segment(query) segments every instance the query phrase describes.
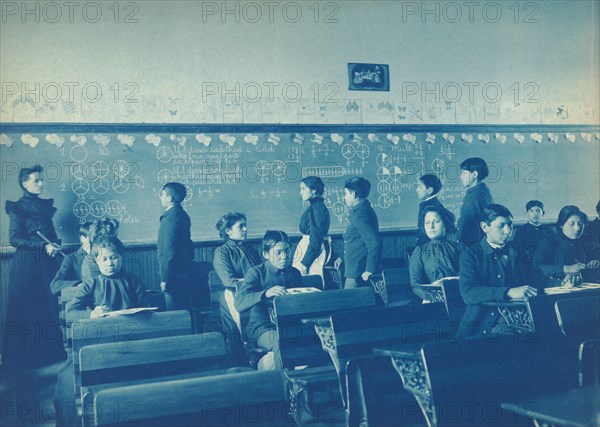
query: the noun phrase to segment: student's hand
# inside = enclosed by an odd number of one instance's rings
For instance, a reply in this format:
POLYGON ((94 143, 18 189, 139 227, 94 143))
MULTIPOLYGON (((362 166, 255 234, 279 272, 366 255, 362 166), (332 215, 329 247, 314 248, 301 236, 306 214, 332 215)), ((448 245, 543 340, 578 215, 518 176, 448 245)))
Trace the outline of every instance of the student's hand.
POLYGON ((510 288, 508 291, 507 296, 511 299, 527 299, 536 296, 538 292, 537 289, 531 286, 520 286, 522 287, 510 288))
POLYGON ((285 287, 281 286, 276 286, 269 288, 265 293, 265 297, 268 298, 279 296, 288 294, 287 293, 287 291, 285 287))
POLYGON ((110 311, 107 306, 103 305, 99 305, 101 306, 96 306, 92 312, 91 311, 90 318, 92 319, 102 317, 104 317, 104 314, 109 312, 110 311))
POLYGON ((163 293, 164 292, 166 291, 166 287, 167 283, 165 282, 160 282, 160 289, 163 293))
POLYGON ((583 281, 582 277, 580 273, 575 273, 577 274, 567 274, 563 280, 562 282, 562 286, 569 288, 579 286, 582 282, 583 281))
POLYGON ((50 243, 45 246, 45 249, 48 255, 52 257, 56 256, 57 253, 61 250, 60 246, 54 243, 50 243))
POLYGON ((363 281, 367 282, 372 274, 373 273, 369 272, 366 271, 362 273, 361 277, 363 281))
POLYGON ((587 263, 587 268, 593 269, 596 268, 600 268, 600 261, 598 260, 592 260, 587 263))
POLYGON ((586 268, 586 264, 579 262, 575 263, 577 264, 568 265, 564 265, 563 268, 564 273, 569 274, 578 273, 582 270, 586 268))

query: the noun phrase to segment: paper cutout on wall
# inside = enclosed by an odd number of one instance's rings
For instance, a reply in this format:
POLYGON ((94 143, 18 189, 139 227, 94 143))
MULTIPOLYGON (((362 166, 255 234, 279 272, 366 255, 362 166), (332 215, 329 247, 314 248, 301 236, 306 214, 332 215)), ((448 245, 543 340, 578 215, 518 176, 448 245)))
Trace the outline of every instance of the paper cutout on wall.
POLYGON ((410 143, 414 145, 416 142, 417 137, 411 134, 404 134, 402 138, 405 141, 410 143))
POLYGON ((592 134, 588 133, 581 133, 580 135, 583 140, 587 142, 591 142, 592 140, 592 134))
POLYGON ((35 137, 34 137, 30 134, 25 134, 21 136, 21 140, 24 144, 28 145, 33 148, 34 148, 38 145, 39 141, 39 139, 35 137))
POLYGON ((0 145, 3 145, 9 147, 9 148, 13 146, 13 141, 8 135, 2 134, 0 136, 0 145))
POLYGON ((95 134, 92 138, 95 142, 101 146, 106 147, 107 147, 110 141, 110 137, 100 134, 95 134))
POLYGON ((153 134, 149 134, 147 135, 146 135, 145 139, 148 143, 153 145, 156 147, 158 147, 160 145, 161 141, 161 137, 153 134))
POLYGON ((302 145, 304 142, 304 136, 298 133, 294 133, 292 137, 292 141, 297 144, 302 145))
POLYGON ((514 133, 513 135, 514 139, 518 141, 521 145, 525 140, 525 136, 519 133, 514 133))
POLYGON ((390 142, 395 145, 398 145, 400 140, 400 138, 399 136, 389 133, 386 135, 386 139, 390 142))
POLYGON ((427 133, 425 140, 427 142, 431 144, 434 144, 436 140, 436 135, 431 133, 427 133))
POLYGON ((169 139, 174 142, 175 142, 180 146, 184 147, 187 140, 187 137, 183 136, 181 136, 177 137, 175 134, 171 134, 169 139))
POLYGON ((375 143, 381 142, 380 141, 378 137, 375 133, 369 133, 367 136, 367 138, 370 142, 375 143))
POLYGON ((576 140, 576 135, 571 133, 565 133, 565 137, 570 143, 574 143, 576 140))
POLYGON ((338 134, 339 133, 333 133, 330 135, 330 139, 335 143, 338 145, 340 145, 343 143, 344 139, 344 137, 343 136, 338 134))
POLYGON ((559 135, 549 132, 548 134, 547 132, 547 137, 550 141, 554 143, 558 143, 559 139, 559 135))
POLYGON ((223 134, 219 135, 219 140, 220 140, 231 147, 232 146, 235 144, 236 139, 234 136, 227 134, 223 134))
POLYGON ((207 147, 210 146, 210 145, 212 138, 202 133, 198 134, 196 134, 195 137, 196 141, 203 145, 207 147))
POLYGON ((473 140, 473 136, 469 134, 462 133, 461 135, 461 139, 466 142, 470 144, 472 144, 473 140))
POLYGON ((530 139, 538 143, 541 143, 543 139, 543 137, 541 134, 537 133, 531 133, 530 135, 530 139))
POLYGON ((76 135, 71 135, 70 140, 72 142, 74 142, 80 145, 81 146, 85 145, 87 141, 87 137, 83 135, 78 136, 76 135))
POLYGON ((63 146, 64 142, 64 138, 56 134, 47 134, 45 138, 45 140, 51 144, 55 145, 60 148, 63 146))
POLYGON ((256 146, 258 142, 259 137, 256 135, 254 135, 249 133, 244 136, 244 141, 249 144, 256 146))
POLYGON ((276 146, 278 145, 280 141, 280 137, 272 133, 269 133, 267 140, 267 141, 276 146))
POLYGON ((490 136, 486 134, 478 134, 478 139, 479 141, 483 141, 484 143, 489 144, 490 140, 490 136))
POLYGON ((317 144, 322 144, 323 140, 323 136, 319 134, 313 132, 311 141, 317 144))
POLYGON ((505 143, 507 139, 506 135, 500 133, 496 133, 495 135, 495 139, 499 141, 502 145, 503 144, 505 143))
POLYGON ((118 134, 117 136, 117 140, 119 140, 121 144, 131 148, 134 144, 135 138, 134 136, 130 136, 126 134, 118 134))
POLYGON ((362 143, 363 139, 364 138, 355 133, 351 135, 351 141, 357 144, 358 144, 362 143))
POLYGON ((455 141, 455 136, 451 134, 445 133, 443 133, 442 137, 443 139, 451 144, 453 144, 455 141))

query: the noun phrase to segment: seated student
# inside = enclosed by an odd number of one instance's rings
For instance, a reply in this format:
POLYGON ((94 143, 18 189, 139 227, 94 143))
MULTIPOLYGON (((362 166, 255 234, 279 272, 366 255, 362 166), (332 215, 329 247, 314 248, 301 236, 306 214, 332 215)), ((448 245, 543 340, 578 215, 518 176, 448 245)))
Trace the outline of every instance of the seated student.
POLYGON ((235 308, 241 313, 248 311, 249 316, 247 321, 242 324, 245 337, 250 344, 275 352, 275 366, 280 366, 276 326, 271 320, 269 312, 274 297, 287 294, 286 288, 302 287, 302 277, 299 271, 292 266, 292 255, 288 236, 285 232, 268 230, 262 240, 262 249, 265 260, 262 264, 251 268, 247 273, 235 297, 235 308))
MULTIPOLYGON (((100 273, 92 282, 85 281, 74 297, 67 305, 67 321, 75 321, 80 319, 100 317, 112 311, 143 306, 142 299, 145 289, 138 279, 122 270, 122 261, 124 250, 122 243, 115 237, 101 236, 94 241, 91 251, 100 273)), ((75 423, 74 381, 72 352, 70 352, 66 364, 59 370, 54 404, 57 410, 57 425, 71 425, 75 423)))
POLYGON ((424 228, 429 241, 416 247, 410 258, 409 268, 411 285, 415 294, 423 300, 427 300, 427 295, 417 286, 423 284, 430 284, 445 277, 458 276, 460 254, 466 248, 460 243, 454 242, 447 239, 447 234, 454 231, 454 224, 451 217, 447 215, 447 211, 442 207, 430 206, 424 209, 424 228))
POLYGON ((468 246, 476 245, 483 238, 483 233, 479 225, 482 217, 484 208, 494 202, 490 192, 484 181, 489 174, 489 170, 486 161, 481 158, 475 157, 464 160, 460 165, 461 171, 460 179, 463 186, 467 189, 463 201, 457 226, 457 231, 456 235, 457 241, 461 242, 468 246))
POLYGON ((598 248, 594 246, 589 239, 582 237, 587 219, 587 215, 574 205, 567 205, 561 209, 555 227, 549 235, 538 243, 533 258, 534 262, 547 276, 560 279, 564 279, 564 283, 576 286, 583 281, 599 283, 600 279, 600 259, 598 248))
POLYGON ((50 284, 52 294, 56 295, 60 294, 61 290, 66 288, 75 286, 82 283, 82 278, 81 269, 83 260, 90 251, 89 232, 91 222, 84 222, 79 229, 79 238, 81 245, 76 252, 69 254, 64 258, 58 271, 50 284))
POLYGON ((345 283, 344 288, 348 289, 368 285, 368 281, 371 275, 379 271, 383 245, 379 233, 378 218, 368 199, 371 186, 369 181, 361 177, 354 177, 346 180, 344 187, 344 195, 346 204, 350 209, 347 228, 344 234, 344 247, 345 283))
POLYGON ((533 262, 533 256, 537 243, 548 235, 548 231, 546 226, 541 223, 542 219, 545 213, 543 203, 538 200, 529 200, 526 205, 526 210, 528 218, 528 222, 516 230, 513 240, 514 246, 517 251, 520 262, 533 262))
POLYGON ((511 330, 495 308, 483 306, 483 302, 501 302, 528 298, 536 296, 539 288, 550 284, 548 278, 539 270, 526 263, 517 264, 515 249, 507 245, 512 232, 512 215, 506 207, 496 204, 491 204, 484 209, 480 225, 485 235, 480 243, 464 251, 460 257, 460 276, 459 283, 461 295, 467 307, 460 324, 458 334, 462 338, 485 335, 490 333, 505 333, 511 330))
MULTIPOLYGON (((103 219, 94 221, 90 226, 89 237, 90 246, 91 244, 92 246, 95 239, 101 236, 117 237, 119 224, 115 219, 104 218, 103 219)), ((87 254, 82 261, 81 272, 83 281, 87 281, 91 282, 94 278, 100 274, 99 268, 96 264, 95 257, 91 254, 87 254)))
POLYGON ((593 246, 597 248, 600 247, 600 200, 596 206, 595 211, 596 209, 596 218, 587 225, 586 228, 585 233, 591 242, 593 246))
POLYGON ((143 306, 143 297, 145 288, 138 278, 122 270, 122 262, 125 251, 123 244, 116 237, 100 236, 92 244, 91 253, 99 270, 100 274, 91 281, 86 280, 71 301, 67 305, 67 320, 71 321, 76 319, 101 317, 107 313, 113 311, 143 306), (90 314, 88 308, 92 310, 90 314))
MULTIPOLYGON (((261 263, 261 258, 256 250, 250 245, 246 244, 247 234, 247 219, 243 213, 234 212, 223 215, 216 224, 216 228, 219 232, 220 237, 224 240, 224 244, 216 249, 213 260, 214 269, 225 287, 235 294, 244 280, 245 275, 253 267, 261 263)), ((224 293, 220 300, 220 309, 223 328, 227 341, 232 349, 235 361, 239 364, 247 365, 247 360, 240 335, 235 321, 233 317, 238 312, 232 313, 232 309, 235 310, 233 303, 224 293)))
POLYGON ((437 196, 442 187, 442 184, 439 178, 433 174, 426 174, 420 177, 416 189, 417 196, 421 201, 419 205, 418 221, 417 240, 416 244, 421 245, 428 242, 430 240, 423 226, 425 211, 429 206, 435 206, 444 211, 444 215, 447 216, 452 224, 452 231, 447 230, 448 233, 455 231, 455 219, 454 215, 442 205, 437 196))

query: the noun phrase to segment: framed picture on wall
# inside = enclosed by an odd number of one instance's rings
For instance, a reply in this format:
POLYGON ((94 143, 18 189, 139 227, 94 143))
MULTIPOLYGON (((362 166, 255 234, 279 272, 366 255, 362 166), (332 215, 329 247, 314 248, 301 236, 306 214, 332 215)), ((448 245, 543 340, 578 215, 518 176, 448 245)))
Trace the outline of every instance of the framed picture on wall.
POLYGON ((348 63, 349 90, 366 91, 389 91, 390 86, 389 79, 389 66, 385 64, 348 63))

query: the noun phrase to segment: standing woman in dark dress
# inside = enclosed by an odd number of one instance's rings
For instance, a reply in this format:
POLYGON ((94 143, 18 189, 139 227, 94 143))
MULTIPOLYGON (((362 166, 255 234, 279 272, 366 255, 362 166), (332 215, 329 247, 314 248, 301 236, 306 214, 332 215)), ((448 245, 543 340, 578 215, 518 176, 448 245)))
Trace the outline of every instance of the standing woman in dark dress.
POLYGON ((43 189, 42 167, 37 165, 30 168, 21 169, 19 176, 19 184, 25 194, 16 202, 6 201, 6 210, 10 219, 9 232, 10 244, 16 248, 10 273, 4 320, 5 324, 2 363, 3 376, 10 373, 17 375, 24 369, 39 367, 61 355, 62 339, 58 322, 58 309, 50 291, 50 284, 58 268, 61 259, 57 256, 62 249, 51 219, 56 211, 52 199, 43 199, 39 197, 43 189), (45 241, 38 232, 47 238, 51 243, 45 241))
POLYGON ((308 202, 309 206, 303 213, 299 225, 299 229, 303 236, 295 250, 293 266, 300 271, 302 275, 318 275, 323 276, 323 269, 329 260, 331 253, 331 248, 330 239, 327 235, 329 231, 330 223, 330 215, 322 197, 324 190, 324 184, 320 177, 313 176, 309 176, 301 180, 300 185, 300 194, 304 202, 308 202))

